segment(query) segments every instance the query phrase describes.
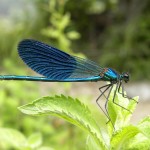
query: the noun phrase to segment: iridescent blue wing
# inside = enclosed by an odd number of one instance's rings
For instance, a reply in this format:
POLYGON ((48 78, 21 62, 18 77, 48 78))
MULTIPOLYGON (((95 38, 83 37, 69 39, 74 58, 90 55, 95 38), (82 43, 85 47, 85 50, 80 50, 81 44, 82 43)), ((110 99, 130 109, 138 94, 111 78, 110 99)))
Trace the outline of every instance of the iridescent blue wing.
POLYGON ((70 55, 55 48, 45 44, 44 43, 33 40, 28 40, 28 39, 20 42, 18 46, 18 51, 20 56, 27 65, 32 69, 38 73, 48 78, 48 79, 62 81, 67 79, 71 80, 82 79, 84 80, 89 79, 93 80, 96 78, 98 78, 102 68, 97 65, 96 63, 89 60, 76 57, 70 55))

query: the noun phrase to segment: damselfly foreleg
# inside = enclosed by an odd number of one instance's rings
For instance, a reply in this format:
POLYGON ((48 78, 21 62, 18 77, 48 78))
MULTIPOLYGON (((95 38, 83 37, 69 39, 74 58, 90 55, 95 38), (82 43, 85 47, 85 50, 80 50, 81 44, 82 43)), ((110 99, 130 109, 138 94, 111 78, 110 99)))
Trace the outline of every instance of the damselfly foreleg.
POLYGON ((134 100, 137 104, 138 102, 136 100, 126 95, 125 96, 124 87, 121 80, 119 83, 118 92, 120 94, 125 98, 128 98, 130 100, 134 100))
POLYGON ((131 114, 132 112, 128 109, 115 102, 115 99, 117 90, 119 90, 119 86, 121 86, 119 81, 116 85, 116 88, 114 92, 113 98, 112 102, 113 100, 113 103, 122 108, 130 112, 131 114))
POLYGON ((106 116, 110 121, 110 118, 107 113, 107 111, 106 113, 98 102, 103 95, 106 99, 107 101, 107 98, 104 93, 112 86, 112 84, 108 84, 108 85, 103 86, 99 88, 100 93, 101 92, 100 96, 96 99, 96 102, 97 104, 106 116), (106 87, 106 88, 103 92, 102 89, 104 88, 106 87))
POLYGON ((109 99, 110 94, 113 87, 113 86, 112 82, 111 84, 109 84, 99 88, 99 90, 101 93, 101 94, 97 99, 96 101, 98 105, 103 112, 106 116, 108 119, 107 123, 110 121, 113 127, 114 127, 114 125, 111 119, 108 111, 107 106, 109 99), (105 108, 105 112, 98 102, 102 95, 106 98, 105 108), (108 89, 109 91, 109 92, 107 96, 107 98, 104 93, 105 93, 108 89), (102 89, 104 88, 106 87, 106 88, 103 92, 102 89), (110 91, 109 89, 110 87, 110 91))

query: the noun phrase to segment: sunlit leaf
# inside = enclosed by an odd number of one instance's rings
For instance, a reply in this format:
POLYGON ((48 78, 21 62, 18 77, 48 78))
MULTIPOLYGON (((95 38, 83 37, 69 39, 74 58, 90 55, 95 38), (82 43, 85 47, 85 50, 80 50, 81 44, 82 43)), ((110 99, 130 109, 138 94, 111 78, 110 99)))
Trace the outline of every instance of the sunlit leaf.
POLYGON ((126 146, 127 146, 130 139, 131 139, 136 136, 139 132, 138 128, 130 125, 130 126, 125 127, 119 131, 115 133, 112 137, 111 141, 111 145, 112 149, 119 150, 119 149, 122 150, 126 150, 126 146))
POLYGON ((148 117, 150 116, 146 117, 141 121, 138 123, 138 127, 145 136, 150 139, 150 117, 148 117))
POLYGON ((28 139, 28 144, 29 144, 31 148, 35 148, 39 147, 42 143, 42 135, 39 133, 35 133, 31 135, 28 139))
POLYGON ((70 31, 70 32, 66 34, 68 38, 74 40, 75 39, 79 39, 80 38, 80 34, 78 32, 74 31, 70 31))
POLYGON ((22 133, 16 130, 8 128, 0 128, 0 141, 4 143, 8 144, 12 147, 20 149, 26 148, 28 147, 28 143, 26 138, 25 137, 22 133))
POLYGON ((130 150, 149 150, 150 148, 150 139, 145 136, 141 133, 140 133, 138 134, 134 137, 134 138, 129 140, 128 143, 127 147, 126 148, 130 150))
POLYGON ((32 103, 19 107, 19 108, 23 113, 31 115, 40 115, 44 114, 47 115, 51 115, 49 114, 63 118, 69 122, 81 128, 89 134, 91 134, 90 135, 98 145, 98 146, 104 150, 107 149, 104 142, 98 126, 96 122, 93 118, 91 113, 89 109, 85 106, 78 100, 77 99, 73 99, 70 97, 66 97, 62 95, 63 96, 48 97, 44 97, 34 101, 32 103))

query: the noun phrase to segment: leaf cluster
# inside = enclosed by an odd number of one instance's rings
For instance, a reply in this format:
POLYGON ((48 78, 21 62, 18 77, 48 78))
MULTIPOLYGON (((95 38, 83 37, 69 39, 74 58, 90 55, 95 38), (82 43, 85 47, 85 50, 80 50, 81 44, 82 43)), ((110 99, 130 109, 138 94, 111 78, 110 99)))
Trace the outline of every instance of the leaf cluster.
MULTIPOLYGON (((111 100, 113 96, 110 96, 110 101, 108 105, 108 108, 112 122, 107 123, 106 127, 108 132, 104 132, 102 127, 98 125, 97 121, 94 118, 91 111, 83 104, 79 100, 68 97, 62 96, 48 97, 44 97, 34 101, 26 105, 19 107, 22 112, 29 115, 52 115, 57 116, 64 119, 72 124, 73 124, 80 128, 86 132, 88 136, 87 137, 86 148, 90 150, 93 149, 97 150, 98 149, 106 150, 115 149, 130 150, 134 149, 139 150, 141 149, 146 150, 150 148, 150 131, 149 133, 150 125, 150 118, 148 117, 145 118, 135 126, 135 125, 130 124, 129 119, 130 121, 131 113, 126 110, 115 105, 111 100), (112 125, 113 122, 114 128, 112 125)), ((135 97, 133 101, 126 98, 124 98, 118 93, 115 101, 121 105, 132 111, 135 109, 137 102, 136 104, 135 100, 137 101, 139 97, 135 97)))

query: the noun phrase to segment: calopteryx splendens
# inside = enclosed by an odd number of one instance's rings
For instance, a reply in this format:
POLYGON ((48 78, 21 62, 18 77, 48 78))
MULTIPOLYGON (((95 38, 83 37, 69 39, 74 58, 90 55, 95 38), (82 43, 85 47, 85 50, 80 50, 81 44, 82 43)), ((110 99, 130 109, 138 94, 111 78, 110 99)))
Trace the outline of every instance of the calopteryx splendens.
POLYGON ((118 104, 115 101, 116 92, 119 92, 124 97, 128 97, 124 94, 123 85, 123 81, 128 82, 129 80, 129 74, 127 73, 118 74, 116 71, 110 68, 103 68, 98 65, 94 62, 87 59, 80 58, 75 56, 72 56, 66 53, 48 45, 38 41, 34 40, 27 39, 22 41, 21 41, 18 46, 18 50, 19 54, 22 59, 31 69, 40 74, 44 76, 43 77, 35 76, 26 76, 6 75, 2 75, 0 76, 0 80, 23 80, 32 81, 53 82, 86 82, 107 81, 111 82, 108 84, 99 88, 99 89, 101 93, 99 97, 98 97, 96 101, 98 105, 109 119, 110 119, 107 109, 107 105, 109 98, 110 93, 114 85, 116 84, 116 88, 114 92, 113 101, 115 104, 129 111, 129 110, 118 104), (98 101, 102 95, 104 95, 106 99, 107 100, 105 105, 106 113, 103 110, 98 101), (107 97, 103 94, 108 90, 109 90, 109 93, 107 97), (103 91, 101 90, 104 89, 103 91))

